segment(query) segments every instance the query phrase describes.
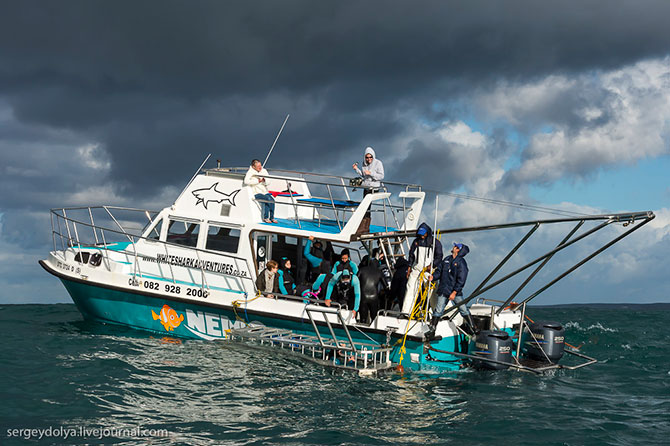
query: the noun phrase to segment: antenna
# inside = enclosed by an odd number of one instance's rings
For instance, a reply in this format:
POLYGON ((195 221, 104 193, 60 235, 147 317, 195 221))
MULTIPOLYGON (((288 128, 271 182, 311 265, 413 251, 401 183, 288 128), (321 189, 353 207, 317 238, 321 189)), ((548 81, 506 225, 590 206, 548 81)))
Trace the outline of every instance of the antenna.
POLYGON ((200 172, 202 168, 211 156, 210 152, 201 164, 194 174, 190 180, 184 188, 173 204, 174 207, 174 205, 181 197, 188 187, 200 172))
POLYGON ((281 134, 286 123, 290 116, 288 113, 275 139, 270 149, 268 154, 265 159, 262 165, 264 167, 268 160, 275 146, 277 141, 281 134))

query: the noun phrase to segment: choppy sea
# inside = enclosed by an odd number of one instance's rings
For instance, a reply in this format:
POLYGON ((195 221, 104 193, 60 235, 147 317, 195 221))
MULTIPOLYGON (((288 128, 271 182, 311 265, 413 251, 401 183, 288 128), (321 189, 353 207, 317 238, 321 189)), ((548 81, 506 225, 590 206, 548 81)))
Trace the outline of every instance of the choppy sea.
POLYGON ((275 349, 257 349, 242 344, 174 340, 134 330, 84 321, 74 305, 0 305, 0 444, 239 445, 423 445, 442 444, 475 445, 670 445, 670 305, 572 306, 529 308, 530 317, 565 323, 567 341, 600 361, 595 365, 574 371, 562 370, 539 376, 513 371, 487 372, 466 370, 438 376, 395 372, 371 379, 328 369, 275 349))

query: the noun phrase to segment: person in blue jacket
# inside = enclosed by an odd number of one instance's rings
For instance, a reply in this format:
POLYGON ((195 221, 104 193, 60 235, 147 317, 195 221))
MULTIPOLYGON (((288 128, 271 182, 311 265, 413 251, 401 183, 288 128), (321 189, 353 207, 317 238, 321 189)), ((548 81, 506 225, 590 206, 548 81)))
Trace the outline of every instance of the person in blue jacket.
POLYGON ((291 272, 291 260, 283 256, 279 264, 279 268, 278 272, 279 276, 278 280, 280 293, 286 295, 291 295, 295 294, 296 284, 291 272))
POLYGON ((341 304, 346 304, 349 308, 353 307, 352 316, 355 319, 357 313, 360 305, 360 283, 357 276, 351 274, 348 269, 344 269, 333 276, 328 283, 325 300, 325 306, 331 306, 331 297, 334 289, 336 289, 336 293, 335 300, 341 304))
POLYGON ((345 248, 341 251, 340 258, 341 259, 334 263, 331 273, 335 274, 344 270, 344 269, 348 269, 352 275, 357 275, 359 270, 357 264, 350 259, 350 252, 348 248, 345 248))
MULTIPOLYGON (((432 277, 433 281, 439 281, 439 285, 437 289, 437 304, 431 322, 429 331, 426 333, 426 337, 430 338, 434 336, 435 330, 440 319, 444 312, 448 299, 457 304, 461 302, 463 297, 463 289, 465 285, 469 271, 467 263, 464 257, 469 253, 469 247, 461 243, 454 243, 451 254, 439 263, 432 277)), ((476 334, 476 330, 475 325, 469 310, 466 305, 461 305, 458 310, 462 315, 467 328, 471 334, 476 334)))

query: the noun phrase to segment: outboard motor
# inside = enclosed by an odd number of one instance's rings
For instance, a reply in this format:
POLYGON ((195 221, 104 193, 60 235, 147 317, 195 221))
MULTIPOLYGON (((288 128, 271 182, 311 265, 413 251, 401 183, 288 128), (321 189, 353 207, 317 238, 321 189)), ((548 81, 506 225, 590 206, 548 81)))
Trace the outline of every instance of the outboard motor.
POLYGON ((531 359, 544 361, 548 358, 551 362, 556 363, 560 360, 564 352, 564 343, 565 331, 561 324, 556 322, 545 322, 536 322, 528 325, 524 330, 522 338, 522 351, 525 356, 531 359))
POLYGON ((491 316, 472 315, 472 318, 475 325, 475 327, 479 332, 490 329, 490 324, 491 316))
POLYGON ((508 368, 513 361, 512 357, 513 343, 512 339, 507 332, 499 330, 487 330, 479 333, 471 342, 469 346, 469 354, 488 359, 502 362, 507 364, 501 364, 483 360, 473 360, 473 367, 494 370, 503 370, 508 368))

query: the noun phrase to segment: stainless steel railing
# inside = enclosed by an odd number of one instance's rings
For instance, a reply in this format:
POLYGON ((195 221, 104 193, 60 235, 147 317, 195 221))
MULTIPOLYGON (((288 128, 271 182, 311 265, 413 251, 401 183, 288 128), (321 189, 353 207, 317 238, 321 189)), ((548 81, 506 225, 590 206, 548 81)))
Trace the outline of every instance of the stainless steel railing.
MULTIPOLYGON (((142 236, 143 229, 137 226, 137 222, 126 222, 117 218, 119 211, 146 218, 150 225, 158 212, 132 208, 109 206, 92 206, 88 207, 54 208, 50 212, 54 253, 65 260, 65 251, 72 249, 79 254, 79 259, 81 263, 83 248, 95 248, 100 250, 109 265, 112 245, 121 242, 129 242, 133 251, 123 250, 124 254, 132 260, 133 269, 132 274, 134 280, 144 278, 139 259, 143 254, 138 251, 137 243, 141 240, 149 241, 156 246, 161 246, 168 260, 171 255, 183 255, 184 248, 194 253, 197 259, 196 269, 200 272, 200 287, 203 291, 211 289, 206 277, 222 277, 228 285, 231 279, 241 280, 240 292, 256 294, 256 286, 251 274, 252 269, 248 259, 230 254, 219 253, 148 238, 142 236), (235 274, 224 272, 205 270, 201 256, 203 253, 216 256, 222 260, 233 262, 235 274), (106 222, 114 224, 118 229, 114 229, 95 223, 94 212, 106 216, 106 222), (78 211, 88 217, 84 220, 72 214, 78 211), (117 211, 117 216, 112 213, 117 211), (61 250, 57 249, 60 244, 61 250), (85 232, 80 231, 85 228, 85 232)), ((178 282, 172 263, 167 262, 169 275, 163 272, 163 268, 158 267, 159 278, 172 281, 173 285, 178 282)), ((163 263, 156 259, 157 264, 163 263)), ((149 257, 149 252, 144 255, 149 257)))

